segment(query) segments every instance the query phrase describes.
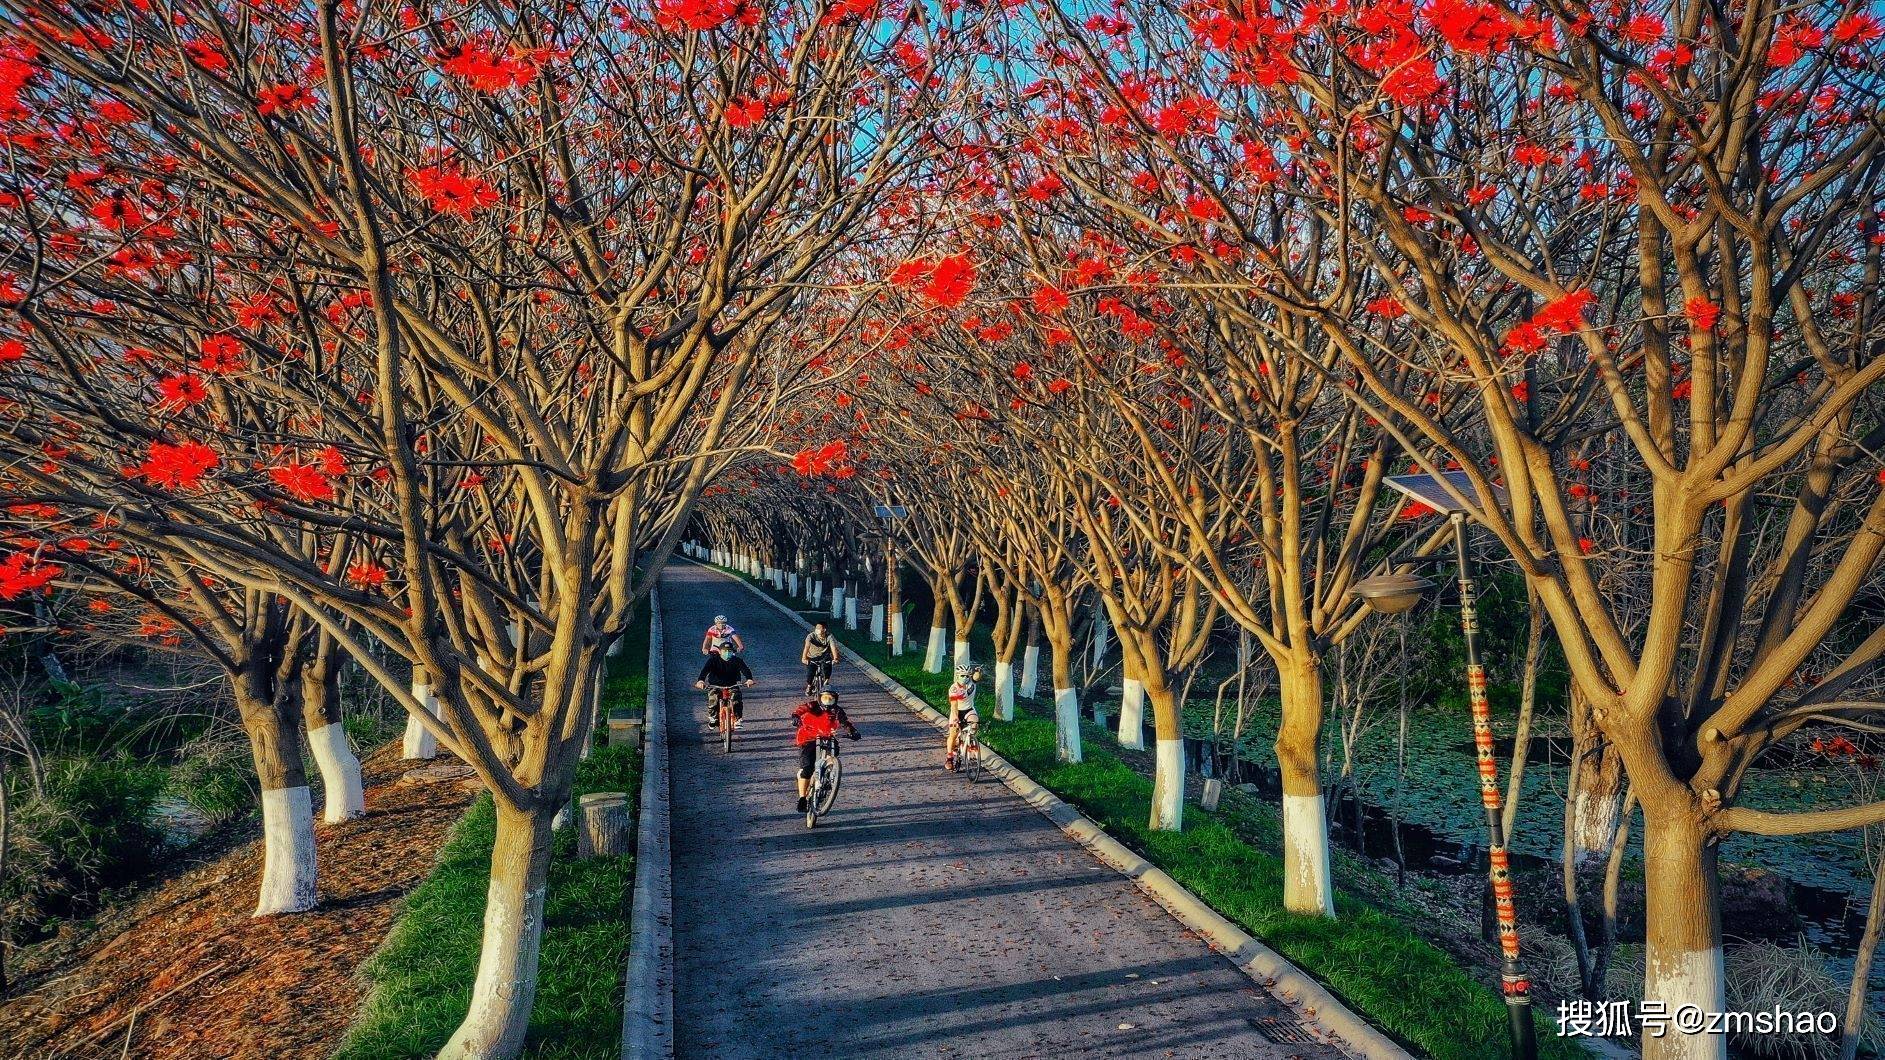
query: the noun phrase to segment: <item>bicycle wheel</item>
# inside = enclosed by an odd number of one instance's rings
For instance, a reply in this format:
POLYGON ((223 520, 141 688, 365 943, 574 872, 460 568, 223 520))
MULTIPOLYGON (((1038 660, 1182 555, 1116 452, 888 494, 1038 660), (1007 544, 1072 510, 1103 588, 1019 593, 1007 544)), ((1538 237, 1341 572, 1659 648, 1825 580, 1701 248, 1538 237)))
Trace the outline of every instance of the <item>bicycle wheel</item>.
POLYGON ((981 766, 979 743, 972 735, 961 753, 961 762, 963 771, 971 783, 979 782, 979 774, 981 766))
POLYGON ((816 776, 819 786, 812 808, 819 816, 828 813, 835 800, 841 781, 841 759, 834 747, 822 751, 816 776))
POLYGON ((732 747, 733 725, 733 714, 730 696, 721 701, 719 721, 723 753, 730 754, 732 747))

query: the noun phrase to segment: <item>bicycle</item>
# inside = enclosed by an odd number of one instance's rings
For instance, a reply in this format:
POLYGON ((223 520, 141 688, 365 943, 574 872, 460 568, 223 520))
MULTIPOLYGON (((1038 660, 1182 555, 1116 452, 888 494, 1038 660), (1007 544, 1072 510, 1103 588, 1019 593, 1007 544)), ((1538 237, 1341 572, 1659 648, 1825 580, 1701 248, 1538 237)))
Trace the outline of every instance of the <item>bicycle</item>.
POLYGON ((718 727, 721 737, 723 753, 730 754, 732 747, 733 728, 734 724, 733 700, 734 690, 733 686, 711 686, 710 693, 717 701, 717 717, 718 727))
POLYGON ((841 761, 835 736, 822 736, 815 740, 816 754, 809 790, 806 813, 806 827, 815 827, 818 818, 829 812, 838 791, 841 780, 841 761))
POLYGON ((807 692, 808 697, 815 697, 821 692, 828 689, 833 668, 833 664, 829 659, 814 663, 810 663, 806 665, 816 665, 807 692))
POLYGON ((980 757, 979 730, 979 717, 970 711, 961 725, 957 746, 957 770, 965 774, 971 783, 977 783, 983 767, 980 757))

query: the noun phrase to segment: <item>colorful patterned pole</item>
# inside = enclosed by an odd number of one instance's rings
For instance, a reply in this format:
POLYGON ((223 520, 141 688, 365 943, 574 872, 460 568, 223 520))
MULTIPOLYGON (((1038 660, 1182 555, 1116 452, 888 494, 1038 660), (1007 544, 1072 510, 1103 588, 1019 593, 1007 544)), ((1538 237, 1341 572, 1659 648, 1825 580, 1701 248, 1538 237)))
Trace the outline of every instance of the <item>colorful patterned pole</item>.
POLYGON ((1477 653, 1477 624, 1473 586, 1467 551, 1464 512, 1451 513, 1458 562, 1461 617, 1467 661, 1467 674, 1481 796, 1487 816, 1490 872, 1502 958, 1502 990, 1509 1014, 1512 1055, 1519 1060, 1536 1060, 1536 1046, 1528 981, 1520 969, 1517 920, 1510 861, 1502 820, 1502 805, 1484 669, 1477 653))

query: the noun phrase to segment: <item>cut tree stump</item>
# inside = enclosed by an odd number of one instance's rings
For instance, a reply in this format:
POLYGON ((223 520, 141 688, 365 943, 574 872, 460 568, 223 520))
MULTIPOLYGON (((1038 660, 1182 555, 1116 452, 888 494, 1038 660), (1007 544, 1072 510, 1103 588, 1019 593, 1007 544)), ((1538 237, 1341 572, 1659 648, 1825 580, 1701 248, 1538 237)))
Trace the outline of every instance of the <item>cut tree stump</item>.
POLYGON ((583 795, 578 798, 578 815, 580 819, 580 830, 578 834, 578 856, 582 858, 623 855, 632 853, 632 828, 626 792, 600 792, 583 795))
POLYGON ((607 721, 607 737, 609 746, 637 746, 641 743, 643 724, 643 719, 611 717, 607 721))

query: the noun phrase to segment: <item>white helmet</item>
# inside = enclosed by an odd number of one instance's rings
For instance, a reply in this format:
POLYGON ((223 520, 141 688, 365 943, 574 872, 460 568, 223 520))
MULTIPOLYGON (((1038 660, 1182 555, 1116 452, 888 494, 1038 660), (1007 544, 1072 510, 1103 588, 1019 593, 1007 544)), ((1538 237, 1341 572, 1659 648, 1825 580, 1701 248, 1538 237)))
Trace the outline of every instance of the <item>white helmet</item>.
POLYGON ((728 623, 727 615, 721 614, 715 616, 713 620, 713 624, 718 625, 724 625, 728 623))
POLYGON ((972 665, 968 664, 957 665, 954 671, 954 677, 957 682, 966 682, 972 678, 974 672, 972 665))

